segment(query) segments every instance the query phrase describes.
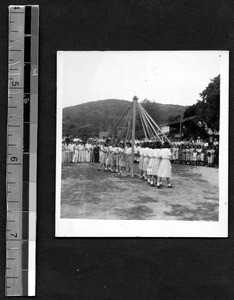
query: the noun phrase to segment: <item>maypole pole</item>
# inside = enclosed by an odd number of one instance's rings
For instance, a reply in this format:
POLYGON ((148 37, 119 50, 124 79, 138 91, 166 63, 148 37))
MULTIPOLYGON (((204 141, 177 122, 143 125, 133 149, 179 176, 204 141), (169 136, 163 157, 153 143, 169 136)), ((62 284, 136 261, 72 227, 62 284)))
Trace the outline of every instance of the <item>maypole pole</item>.
POLYGON ((135 95, 133 98, 133 109, 132 126, 132 145, 131 162, 131 176, 133 179, 134 175, 134 161, 135 145, 135 134, 136 112, 136 107, 138 98, 135 95))

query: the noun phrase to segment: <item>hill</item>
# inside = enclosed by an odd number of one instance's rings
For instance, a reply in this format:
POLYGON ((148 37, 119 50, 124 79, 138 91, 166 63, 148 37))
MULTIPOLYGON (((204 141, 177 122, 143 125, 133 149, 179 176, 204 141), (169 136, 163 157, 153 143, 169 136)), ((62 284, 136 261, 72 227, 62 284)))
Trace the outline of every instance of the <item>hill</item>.
MULTIPOLYGON (((70 135, 84 137, 94 136, 98 136, 100 131, 108 131, 112 126, 121 116, 126 110, 130 106, 131 102, 125 100, 111 99, 106 99, 93 102, 90 102, 74 106, 68 107, 63 108, 63 135, 69 134, 70 135)), ((155 103, 147 100, 142 104, 147 111, 158 124, 161 124, 167 122, 169 117, 175 117, 179 115, 178 109, 182 106, 176 105, 155 103)), ((137 125, 140 122, 137 118, 137 125)))

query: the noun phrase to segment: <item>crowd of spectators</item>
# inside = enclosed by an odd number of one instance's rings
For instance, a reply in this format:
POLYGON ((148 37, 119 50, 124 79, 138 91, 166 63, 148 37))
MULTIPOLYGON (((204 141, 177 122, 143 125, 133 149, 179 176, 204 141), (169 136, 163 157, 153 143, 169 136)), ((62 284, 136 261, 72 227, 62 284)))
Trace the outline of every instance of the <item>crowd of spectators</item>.
POLYGON ((171 140, 172 160, 173 163, 180 163, 185 164, 198 165, 210 167, 218 167, 219 161, 219 143, 217 137, 213 139, 208 140, 204 140, 199 137, 196 139, 177 139, 171 140))
MULTIPOLYGON (((214 139, 204 140, 199 137, 196 139, 171 139, 170 143, 172 158, 172 163, 177 163, 191 165, 195 165, 211 167, 218 167, 219 161, 219 144, 217 136, 214 139)), ((100 163, 100 146, 108 140, 104 138, 90 138, 86 141, 84 141, 79 138, 64 137, 62 144, 62 162, 65 163, 92 162, 100 163)), ((140 140, 135 140, 135 161, 138 161, 141 145, 147 140, 144 139, 140 140)), ((117 142, 123 142, 122 140, 117 142)))

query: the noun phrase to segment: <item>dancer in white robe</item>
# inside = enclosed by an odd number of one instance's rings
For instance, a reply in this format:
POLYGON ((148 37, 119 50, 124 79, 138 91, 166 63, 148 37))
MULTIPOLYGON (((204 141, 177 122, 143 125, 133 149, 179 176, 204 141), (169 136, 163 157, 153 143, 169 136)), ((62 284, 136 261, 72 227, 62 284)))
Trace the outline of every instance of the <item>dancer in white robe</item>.
POLYGON ((140 179, 143 179, 143 171, 144 173, 143 168, 144 154, 145 144, 144 142, 141 146, 139 153, 140 154, 139 163, 140 175, 140 179))
POLYGON ((86 157, 85 147, 84 143, 80 143, 78 151, 78 161, 82 163, 85 162, 85 155, 86 157))
POLYGON ((103 169, 102 168, 103 166, 105 171, 106 166, 106 157, 107 151, 105 145, 104 147, 104 142, 102 142, 100 143, 99 154, 100 165, 98 169, 99 170, 103 169))
POLYGON ((154 161, 153 152, 155 145, 152 143, 150 143, 148 152, 149 160, 149 161, 147 169, 147 178, 148 184, 154 185, 152 184, 151 183, 152 172, 154 161))
POLYGON ((73 154, 73 144, 74 143, 70 142, 68 144, 68 152, 69 150, 68 157, 68 163, 71 163, 72 162, 73 154))
MULTIPOLYGON (((154 185, 154 181, 156 181, 157 183, 158 171, 160 165, 161 157, 161 147, 162 145, 160 141, 157 141, 155 145, 155 149, 153 150, 153 154, 154 160, 152 170, 151 185, 154 185)), ((159 179, 159 184, 161 184, 161 182, 159 179)))
POLYGON ((90 153, 92 146, 88 141, 85 146, 85 152, 86 150, 85 154, 86 152, 85 160, 86 162, 90 162, 91 155, 91 151, 90 153))
POLYGON ((75 146, 74 144, 74 149, 72 162, 75 163, 79 162, 78 161, 78 143, 76 142, 75 146))
POLYGON ((171 157, 172 157, 169 143, 167 142, 168 141, 164 142, 163 148, 161 150, 161 160, 160 165, 158 171, 158 176, 157 187, 160 188, 159 178, 166 178, 167 182, 167 187, 169 188, 173 188, 173 186, 170 182, 171 174, 171 163, 170 161, 171 157))
POLYGON ((143 177, 146 181, 147 179, 147 170, 150 157, 149 157, 148 153, 149 147, 149 143, 147 142, 146 141, 145 146, 143 153, 143 158, 144 156, 143 163, 143 177))

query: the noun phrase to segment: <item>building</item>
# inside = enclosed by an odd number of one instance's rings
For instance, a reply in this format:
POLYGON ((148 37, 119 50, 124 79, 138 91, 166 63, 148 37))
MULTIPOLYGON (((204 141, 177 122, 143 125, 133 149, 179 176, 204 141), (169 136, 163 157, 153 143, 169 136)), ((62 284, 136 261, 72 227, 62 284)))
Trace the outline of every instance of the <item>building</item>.
MULTIPOLYGON (((103 138, 102 139, 107 137, 109 135, 109 131, 103 131, 99 132, 99 138, 103 138)), ((123 129, 119 128, 115 130, 114 135, 116 137, 120 136, 122 131, 122 130, 123 129)), ((113 135, 112 136, 113 138, 113 135)))
POLYGON ((109 133, 108 131, 103 131, 99 132, 99 138, 101 138, 102 139, 107 137, 109 133))
POLYGON ((183 119, 168 123, 161 125, 161 129, 164 134, 171 137, 172 138, 179 138, 184 136, 186 132, 187 126, 188 124, 192 122, 194 123, 196 120, 196 116, 191 116, 193 117, 183 118, 183 119))
POLYGON ((162 132, 170 138, 184 138, 182 137, 189 138, 194 137, 202 135, 206 135, 213 139, 214 136, 218 137, 219 133, 215 132, 208 128, 205 128, 202 124, 197 118, 196 116, 191 116, 193 117, 183 118, 183 119, 168 123, 161 125, 161 128, 162 132))
POLYGON ((160 127, 163 134, 168 135, 170 131, 170 126, 166 124, 162 125, 160 127))

